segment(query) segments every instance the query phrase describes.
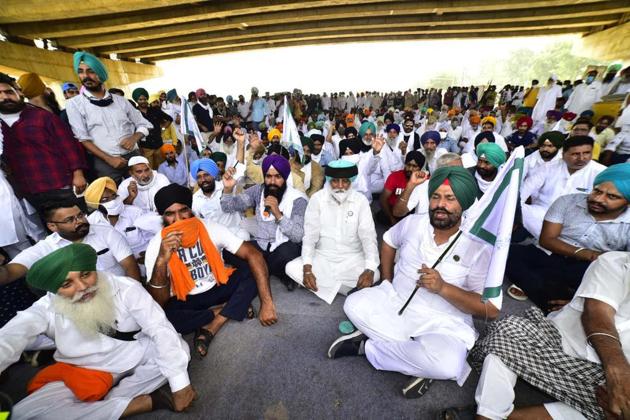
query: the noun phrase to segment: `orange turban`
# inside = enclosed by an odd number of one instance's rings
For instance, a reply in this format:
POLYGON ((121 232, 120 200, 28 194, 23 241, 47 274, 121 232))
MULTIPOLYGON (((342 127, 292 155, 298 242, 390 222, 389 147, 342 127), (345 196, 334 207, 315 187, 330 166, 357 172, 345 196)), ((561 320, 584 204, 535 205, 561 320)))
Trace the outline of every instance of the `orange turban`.
POLYGON ((176 151, 175 147, 171 144, 165 144, 160 147, 160 150, 163 157, 165 157, 167 153, 171 152, 176 153, 176 151))
POLYGON ((353 127, 354 125, 354 121, 355 117, 354 114, 347 114, 345 119, 347 128, 348 127, 353 127))
POLYGON ((41 79, 36 73, 26 73, 19 77, 18 82, 25 97, 29 99, 39 96, 43 95, 45 91, 46 86, 41 79))
POLYGON ((474 115, 470 117, 469 120, 471 124, 479 124, 481 120, 481 119, 478 115, 474 115))

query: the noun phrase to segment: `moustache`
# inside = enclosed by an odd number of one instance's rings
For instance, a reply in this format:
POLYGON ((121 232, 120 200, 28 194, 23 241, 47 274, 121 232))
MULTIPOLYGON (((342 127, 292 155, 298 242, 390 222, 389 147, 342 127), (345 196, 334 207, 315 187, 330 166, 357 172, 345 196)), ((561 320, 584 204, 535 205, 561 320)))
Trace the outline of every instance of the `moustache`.
POLYGON ((92 286, 83 291, 76 292, 71 299, 71 303, 75 303, 79 301, 87 294, 96 292, 98 290, 98 286, 92 286))
POLYGON ((75 232, 78 232, 84 230, 89 227, 89 225, 88 223, 84 223, 79 225, 78 225, 75 230, 75 232))
POLYGON ((443 212, 449 215, 453 214, 445 208, 441 207, 438 207, 430 211, 434 213, 435 213, 439 211, 443 212))

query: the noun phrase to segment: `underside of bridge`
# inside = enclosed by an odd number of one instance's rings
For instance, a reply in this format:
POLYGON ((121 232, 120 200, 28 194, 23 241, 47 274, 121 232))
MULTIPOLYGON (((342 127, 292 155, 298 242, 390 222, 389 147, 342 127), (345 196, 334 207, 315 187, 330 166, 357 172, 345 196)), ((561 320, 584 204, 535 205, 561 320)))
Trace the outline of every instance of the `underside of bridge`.
MULTIPOLYGON (((86 0, 79 2, 28 0, 3 0, 0 4, 0 29, 9 42, 33 47, 33 39, 40 39, 62 51, 88 50, 106 58, 114 52, 122 62, 118 67, 125 67, 127 62, 151 64, 159 60, 264 48, 314 44, 333 44, 347 42, 489 38, 577 33, 583 35, 583 54, 602 59, 630 59, 630 0, 458 0, 444 1, 332 0, 293 1, 277 0, 196 1, 180 0, 86 0)), ((11 67, 5 60, 0 53, 0 65, 11 67)), ((145 70, 148 77, 153 70, 145 70)))

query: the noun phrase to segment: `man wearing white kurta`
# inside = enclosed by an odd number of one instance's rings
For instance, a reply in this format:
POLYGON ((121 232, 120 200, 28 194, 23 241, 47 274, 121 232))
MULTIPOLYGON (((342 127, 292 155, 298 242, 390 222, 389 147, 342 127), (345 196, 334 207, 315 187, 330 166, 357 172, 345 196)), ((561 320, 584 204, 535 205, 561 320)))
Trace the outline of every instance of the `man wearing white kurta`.
POLYGON ((432 379, 456 380, 462 386, 470 371, 466 358, 468 350, 472 348, 478 335, 473 325, 472 315, 493 318, 499 314, 494 302, 482 303, 481 296, 491 256, 491 249, 457 234, 461 223, 462 212, 470 207, 475 200, 477 187, 470 173, 462 167, 444 167, 436 170, 429 182, 429 215, 413 215, 407 217, 385 233, 381 251, 382 285, 354 292, 345 300, 344 311, 358 331, 342 337, 333 343, 328 352, 330 358, 365 354, 368 360, 376 369, 394 371, 415 377, 402 391, 407 398, 415 398, 423 395, 432 379), (400 310, 416 287, 417 292, 403 313, 399 315, 400 310), (399 259, 394 269, 394 257, 398 251, 399 259), (428 268, 440 261, 436 268, 428 268))
POLYGON ((163 408, 181 411, 190 405, 196 395, 190 383, 187 371, 189 356, 188 347, 167 320, 163 311, 137 281, 105 272, 96 272, 96 252, 89 245, 73 244, 54 252, 36 263, 28 274, 27 281, 31 286, 49 292, 31 307, 19 313, 0 330, 0 372, 18 360, 25 347, 41 333, 54 340, 57 348, 54 357, 58 363, 42 370, 29 385, 30 394, 13 408, 13 417, 21 419, 41 418, 56 419, 77 419, 82 418, 113 419, 163 408), (168 382, 170 389, 160 388, 168 382))
POLYGON ((556 84, 557 79, 557 75, 551 75, 546 86, 541 88, 538 92, 537 101, 532 113, 532 118, 535 124, 538 123, 545 122, 547 111, 556 109, 556 100, 562 96, 562 87, 556 84))
POLYGON ((302 243, 302 255, 286 265, 286 274, 296 282, 303 285, 330 304, 338 293, 345 295, 353 288, 369 287, 380 276, 376 273, 379 263, 376 232, 369 203, 365 196, 352 188, 352 182, 359 172, 356 165, 345 160, 338 160, 330 163, 326 168, 327 181, 324 188, 313 195, 309 201, 305 215, 304 237, 302 243))
POLYGON ((540 235, 545 214, 553 202, 560 196, 575 193, 590 193, 596 176, 603 171, 606 167, 592 160, 592 152, 594 141, 590 136, 574 136, 564 141, 562 159, 550 162, 539 170, 529 175, 521 187, 521 197, 523 224, 527 231, 537 239, 540 235), (525 203, 531 197, 531 204, 525 203))
POLYGON ((560 160, 562 157, 561 149, 565 138, 564 134, 558 131, 550 131, 544 133, 537 139, 538 147, 536 151, 525 157, 524 161, 522 183, 526 180, 529 175, 539 172, 550 162, 560 160))
POLYGON ((593 71, 589 72, 584 83, 577 86, 573 91, 564 106, 565 109, 578 115, 585 111, 592 109, 593 104, 601 99, 602 95, 602 84, 600 81, 596 81, 597 71, 593 71))
POLYGON ((134 205, 146 212, 155 212, 154 196, 161 188, 170 184, 170 182, 166 176, 151 169, 148 160, 142 156, 136 156, 131 158, 128 162, 130 177, 122 181, 118 188, 118 194, 125 204, 130 205, 134 205))

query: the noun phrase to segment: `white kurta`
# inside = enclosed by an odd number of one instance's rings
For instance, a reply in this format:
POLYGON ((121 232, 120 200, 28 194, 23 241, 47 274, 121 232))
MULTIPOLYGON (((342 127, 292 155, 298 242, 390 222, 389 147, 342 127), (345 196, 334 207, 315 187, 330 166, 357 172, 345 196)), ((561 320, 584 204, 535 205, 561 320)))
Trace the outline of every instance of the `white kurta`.
MULTIPOLYGON (((123 209, 114 228, 117 231, 123 235, 131 248, 135 257, 139 257, 141 252, 145 251, 149 242, 157 231, 161 229, 161 225, 162 221, 160 216, 152 212, 148 213, 143 212, 140 208, 132 205, 124 205, 123 209)), ((88 216, 88 222, 92 225, 100 225, 113 227, 107 218, 99 211, 95 211, 88 216)))
POLYGON ((41 239, 45 234, 36 216, 30 216, 25 210, 23 206, 23 202, 16 197, 12 188, 6 179, 4 172, 0 169, 0 203, 3 203, 0 213, 0 240, 0 247, 9 248, 15 245, 15 249, 11 252, 24 249, 30 246, 27 235, 36 240, 41 239))
POLYGON ((532 112, 532 119, 536 122, 545 121, 547 111, 556 109, 556 99, 562 97, 562 87, 554 83, 551 87, 547 86, 541 87, 538 93, 536 104, 532 112))
MULTIPOLYGON (((539 150, 537 150, 524 158, 523 173, 522 182, 525 182, 526 178, 533 173, 538 170, 542 170, 542 168, 538 169, 540 167, 549 163, 549 162, 544 161, 540 154, 539 150)), ((553 157, 551 161, 556 161, 562 158, 562 150, 560 149, 557 154, 553 157)))
POLYGON ((602 84, 598 81, 594 81, 590 84, 582 83, 575 88, 564 106, 567 110, 576 114, 579 116, 583 111, 591 110, 593 104, 601 99, 602 93, 602 84))
POLYGON ((93 338, 82 335, 72 321, 54 311, 54 295, 48 294, 24 311, 20 312, 0 330, 0 372, 18 360, 24 348, 40 334, 44 334, 55 341, 57 348, 54 357, 56 361, 110 373, 114 376, 115 385, 102 401, 81 403, 62 382, 49 383, 14 406, 13 417, 18 418, 75 419, 82 418, 105 419, 118 419, 134 397, 152 392, 168 381, 173 393, 191 384, 186 369, 190 358, 187 345, 176 332, 161 308, 138 282, 130 278, 114 276, 107 273, 99 273, 99 281, 107 281, 112 289, 116 311, 116 329, 125 332, 141 330, 132 341, 123 341, 100 334, 93 338))
MULTIPOLYGON (((153 179, 149 185, 145 186, 137 185, 138 189, 138 193, 132 204, 146 212, 157 212, 154 200, 155 194, 163 187, 169 185, 170 182, 166 176, 153 170, 153 179)), ((134 181, 134 178, 130 177, 122 181, 118 188, 117 194, 120 196, 123 201, 129 196, 128 188, 131 181, 134 181)))
POLYGON ((378 281, 378 272, 379 258, 376 233, 369 203, 362 194, 353 190, 345 202, 340 204, 331 197, 330 185, 328 184, 310 198, 305 214, 304 235, 302 243, 302 256, 290 262, 286 267, 286 274, 299 284, 303 284, 303 264, 310 264, 319 290, 315 294, 330 304, 338 293, 346 294, 349 290, 355 287, 361 273, 366 269, 375 271, 374 281, 378 281))
MULTIPOLYGON (((386 232, 383 241, 399 251, 399 259, 395 267, 393 282, 385 281, 379 286, 359 291, 350 295, 345 302, 344 311, 353 324, 370 338, 365 345, 366 357, 376 369, 396 371, 409 375, 437 379, 454 379, 462 386, 470 370, 466 360, 467 351, 473 346, 478 335, 473 324, 472 316, 463 312, 441 297, 421 287, 403 314, 399 316, 398 312, 412 292, 419 277, 418 272, 423 263, 431 267, 451 242, 437 246, 434 240, 434 230, 430 224, 428 215, 410 215, 386 232)), ((436 268, 446 282, 468 291, 482 294, 492 249, 462 236, 436 268)))
POLYGON ((220 202, 223 192, 223 185, 220 181, 215 183, 215 189, 210 196, 205 195, 200 188, 193 196, 193 200, 192 209, 194 214, 199 218, 212 221, 228 228, 233 234, 246 241, 250 240, 250 235, 241 225, 243 219, 241 213, 236 212, 232 213, 226 213, 222 211, 220 202))
POLYGON ((560 159, 550 162, 538 171, 531 173, 523 183, 521 187, 521 199, 523 223, 524 227, 538 240, 542 229, 544 216, 551 205, 559 196, 576 193, 591 193, 595 177, 607 167, 591 160, 585 167, 569 175, 567 166, 564 160, 560 159), (524 203, 531 196, 531 204, 524 203))

